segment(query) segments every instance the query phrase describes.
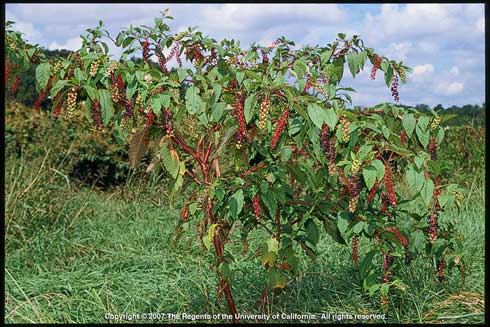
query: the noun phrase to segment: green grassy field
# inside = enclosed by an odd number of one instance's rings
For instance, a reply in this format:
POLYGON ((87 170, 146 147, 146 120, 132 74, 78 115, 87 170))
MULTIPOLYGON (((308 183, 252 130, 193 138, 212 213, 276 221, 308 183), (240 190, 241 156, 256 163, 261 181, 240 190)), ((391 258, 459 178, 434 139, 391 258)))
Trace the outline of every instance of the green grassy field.
MULTIPOLYGON (((214 314, 227 312, 224 300, 216 302, 216 275, 210 268, 212 255, 199 247, 193 225, 175 244, 175 229, 178 219, 179 208, 169 209, 166 199, 167 192, 164 182, 157 178, 147 178, 141 181, 129 177, 127 183, 108 192, 104 192, 78 185, 66 175, 63 162, 52 163, 52 151, 40 149, 45 155, 32 157, 25 153, 19 157, 11 155, 6 160, 5 221, 6 234, 5 283, 5 320, 9 323, 106 323, 105 314, 170 313, 214 314)), ((443 285, 438 282, 431 265, 421 258, 416 259, 401 276, 409 286, 406 294, 391 303, 386 322, 451 322, 484 322, 484 176, 475 176, 461 212, 452 211, 443 213, 459 221, 458 227, 465 237, 466 250, 469 258, 465 286, 461 286, 459 273, 455 270, 443 285)), ((307 257, 301 262, 306 271, 274 298, 274 302, 267 309, 270 314, 293 313, 338 313, 361 314, 382 313, 378 298, 370 298, 362 289, 359 273, 351 261, 350 248, 341 246, 325 235, 318 247, 320 255, 314 263, 307 257)), ((248 262, 244 256, 234 263, 235 274, 233 292, 240 313, 261 313, 256 303, 262 291, 263 271, 258 260, 248 262)), ((250 248, 252 253, 258 244, 252 236, 250 248)), ((230 245, 237 248, 241 245, 237 242, 230 245)))

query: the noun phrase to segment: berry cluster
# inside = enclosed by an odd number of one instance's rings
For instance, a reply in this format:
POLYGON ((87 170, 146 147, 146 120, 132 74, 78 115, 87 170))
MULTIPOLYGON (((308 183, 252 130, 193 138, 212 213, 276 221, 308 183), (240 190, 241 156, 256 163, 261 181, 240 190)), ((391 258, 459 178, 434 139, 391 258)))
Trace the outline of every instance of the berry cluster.
POLYGON ((280 41, 281 40, 277 39, 270 44, 272 45, 269 45, 268 50, 269 51, 270 51, 276 47, 278 44, 279 46, 280 41))
POLYGON ((391 90, 392 94, 393 97, 396 102, 399 102, 398 84, 398 76, 395 74, 394 74, 392 82, 391 90))
POLYGON ((440 283, 441 282, 444 280, 444 276, 446 263, 444 258, 443 258, 438 261, 438 266, 437 277, 440 283))
POLYGON ((91 77, 95 77, 97 74, 100 65, 100 61, 98 58, 91 63, 89 74, 91 77))
POLYGON ((113 78, 115 71, 118 68, 119 64, 118 62, 114 61, 112 61, 104 73, 104 76, 107 77, 111 76, 111 78, 113 78))
POLYGON ((158 50, 156 53, 158 59, 159 65, 162 71, 166 76, 167 74, 168 76, 169 72, 166 66, 166 61, 167 63, 170 59, 170 57, 166 59, 163 53, 163 50, 160 44, 157 45, 158 50))
POLYGON ((83 62, 79 54, 78 53, 73 51, 72 53, 72 57, 74 60, 77 66, 81 68, 82 66, 83 68, 83 62))
POLYGON ((387 209, 389 205, 389 198, 386 193, 382 193, 381 196, 381 212, 384 214, 389 214, 387 209))
POLYGON ((152 109, 150 107, 148 110, 147 119, 146 117, 145 127, 148 128, 152 125, 154 118, 154 114, 152 109))
POLYGON ((308 80, 305 85, 304 90, 303 88, 303 93, 306 93, 312 85, 310 81, 308 80))
POLYGON ((260 130, 264 130, 266 127, 266 122, 270 105, 270 100, 268 96, 266 96, 262 102, 260 107, 259 118, 258 127, 260 130))
POLYGON ((460 207, 462 206, 462 202, 464 198, 463 194, 460 192, 455 191, 455 192, 451 193, 455 196, 456 202, 459 208, 460 207))
POLYGON ((141 107, 143 104, 143 99, 141 95, 139 94, 138 94, 135 100, 135 104, 137 107, 141 107))
POLYGON ((405 83, 406 83, 406 71, 403 67, 399 67, 397 71, 399 75, 402 82, 405 83))
POLYGON ((123 115, 123 120, 125 121, 129 119, 129 118, 133 116, 134 104, 134 100, 126 100, 125 103, 126 101, 125 111, 123 115))
POLYGON ((376 181, 369 193, 367 199, 368 202, 372 202, 377 191, 379 186, 379 182, 377 179, 376 181))
POLYGON ((393 264, 394 258, 392 255, 388 254, 384 254, 383 257, 383 270, 384 274, 383 281, 385 283, 387 283, 391 281, 391 273, 389 270, 393 264))
POLYGON ((196 45, 188 46, 185 52, 186 59, 187 58, 195 61, 195 64, 199 65, 201 61, 202 57, 200 50, 200 48, 198 44, 194 44, 196 45))
POLYGON ((343 139, 342 137, 343 142, 347 143, 350 139, 350 123, 345 117, 341 116, 340 117, 339 119, 342 125, 343 139))
POLYGON ((10 60, 8 60, 6 61, 5 72, 5 84, 7 85, 9 80, 10 74, 10 70, 12 65, 11 64, 10 60))
POLYGON ((183 207, 180 213, 180 217, 181 221, 186 222, 188 220, 189 212, 189 206, 187 205, 184 207, 183 207))
POLYGON ((252 202, 253 200, 253 206, 255 215, 257 220, 260 221, 261 215, 260 198, 260 197, 258 194, 254 196, 252 202))
POLYGON ((170 61, 178 52, 180 48, 179 45, 180 44, 176 42, 172 47, 167 59, 167 61, 170 61))
POLYGON ((437 129, 439 127, 441 120, 440 116, 436 116, 433 120, 431 124, 431 129, 437 129))
POLYGON ((358 173, 361 166, 361 162, 359 160, 355 159, 356 160, 353 160, 351 168, 351 172, 354 176, 355 175, 358 173))
POLYGON ((335 163, 336 155, 335 141, 335 137, 330 137, 328 156, 329 163, 328 170, 329 168, 329 173, 332 177, 333 176, 336 174, 337 170, 335 163))
POLYGON ((148 40, 144 40, 141 44, 142 45, 142 49, 143 53, 142 52, 144 62, 147 63, 149 59, 149 48, 150 44, 148 40))
POLYGON ((100 103, 96 100, 95 99, 92 103, 92 113, 91 113, 93 121, 94 121, 95 125, 95 127, 100 129, 101 128, 103 127, 101 120, 100 111, 100 103))
POLYGON ((437 231, 438 227, 437 218, 437 211, 435 210, 433 210, 429 216, 428 218, 429 232, 429 240, 431 244, 434 244, 436 242, 437 238, 437 231))
POLYGON ((403 131, 402 129, 402 131, 400 135, 400 141, 403 146, 406 143, 408 135, 407 134, 404 129, 403 131))
POLYGON ((348 210, 348 211, 352 213, 356 210, 358 202, 358 198, 360 188, 359 187, 359 175, 355 175, 350 177, 350 181, 349 182, 350 186, 348 187, 350 195, 348 210))
POLYGON ((395 227, 393 226, 394 227, 390 227, 386 228, 386 231, 388 231, 392 233, 395 237, 397 237, 400 242, 404 248, 407 248, 409 244, 409 242, 407 238, 395 227))
POLYGON ((19 75, 15 75, 13 83, 11 87, 11 94, 14 95, 16 94, 20 83, 20 77, 19 75))
POLYGON ((237 117, 238 123, 237 143, 236 146, 239 150, 240 149, 247 132, 243 106, 240 96, 236 95, 235 100, 236 108, 235 113, 237 117))
POLYGON ((435 137, 432 137, 428 145, 428 151, 430 155, 431 160, 437 160, 437 145, 435 137))
POLYGON ((262 63, 264 64, 268 64, 269 62, 269 60, 266 52, 262 49, 260 49, 261 54, 262 58, 262 63))
POLYGON ((394 207, 396 207, 397 202, 395 193, 393 187, 393 182, 391 172, 391 168, 388 162, 386 161, 384 162, 385 168, 385 176, 384 181, 385 179, 385 184, 388 195, 389 200, 391 205, 394 207))
POLYGON ((276 148, 278 142, 282 132, 285 126, 287 125, 289 116, 289 110, 287 109, 285 110, 284 110, 276 124, 275 130, 271 141, 271 145, 270 146, 272 150, 276 148))
POLYGON ((380 67, 382 62, 382 58, 376 55, 374 57, 374 64, 371 71, 371 75, 370 76, 371 80, 375 80, 376 73, 377 71, 380 67))
POLYGON ((40 92, 35 102, 33 107, 35 110, 39 110, 42 102, 45 98, 47 94, 51 88, 53 79, 51 77, 48 81, 46 88, 46 89, 40 92))
POLYGON ((354 265, 357 265, 358 261, 358 250, 359 240, 359 236, 355 236, 353 239, 352 244, 352 257, 354 265))
POLYGON ((311 87, 312 87, 326 98, 330 97, 329 96, 325 89, 316 82, 312 81, 310 81, 310 83, 311 87))
POLYGON ((172 113, 170 109, 166 109, 168 110, 163 110, 162 117, 163 115, 164 124, 165 125, 163 125, 165 129, 167 134, 172 134, 173 130, 172 121, 172 113))
POLYGON ((53 101, 54 108, 53 109, 53 118, 57 119, 58 118, 61 111, 62 106, 64 105, 64 101, 60 101, 61 93, 60 91, 54 98, 53 101))
POLYGON ((324 123, 322 127, 321 133, 320 136, 320 144, 326 156, 327 155, 328 156, 329 149, 330 145, 329 141, 330 135, 330 133, 328 125, 324 123))
POLYGON ((62 70, 63 66, 61 62, 62 61, 55 61, 53 65, 53 74, 55 75, 57 74, 62 70))
POLYGON ((69 93, 68 92, 67 104, 66 113, 65 111, 66 118, 71 119, 74 117, 76 107, 77 93, 78 91, 76 87, 72 87, 69 93))

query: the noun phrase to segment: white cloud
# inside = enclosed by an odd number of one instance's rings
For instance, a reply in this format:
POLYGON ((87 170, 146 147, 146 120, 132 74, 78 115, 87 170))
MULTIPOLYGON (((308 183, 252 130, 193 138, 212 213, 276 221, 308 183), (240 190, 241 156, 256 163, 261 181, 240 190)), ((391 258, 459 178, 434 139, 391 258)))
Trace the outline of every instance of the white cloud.
POLYGON ((384 49, 383 54, 393 60, 399 60, 406 61, 407 59, 407 55, 413 51, 413 47, 412 42, 402 42, 400 43, 391 43, 388 48, 384 49))
MULTIPOLYGON (((85 34, 85 29, 96 26, 100 18, 113 37, 123 28, 133 25, 153 25, 153 21, 163 9, 170 8, 170 14, 176 19, 168 22, 172 34, 184 30, 189 26, 198 26, 198 30, 219 41, 224 37, 239 40, 242 47, 247 47, 253 40, 265 45, 282 35, 295 42, 297 46, 329 43, 335 39, 338 32, 360 35, 366 46, 374 48, 376 52, 391 59, 400 60, 414 69, 406 85, 400 85, 400 96, 403 104, 413 105, 424 102, 430 105, 442 104, 446 106, 476 99, 483 101, 485 93, 484 20, 484 4, 413 4, 403 5, 393 4, 375 5, 297 4, 26 4, 6 4, 6 18, 17 22, 15 28, 23 32, 29 41, 51 49, 58 48, 78 49, 80 45, 79 34, 85 34)), ((391 93, 384 83, 383 75, 380 71, 375 81, 368 79, 371 66, 368 62, 364 71, 352 81, 347 66, 344 75, 343 86, 351 86, 358 91, 353 97, 354 105, 370 105, 385 101, 392 101, 391 93)), ((110 51, 116 58, 121 54, 121 50, 108 42, 110 51)), ((175 59, 168 65, 175 66, 175 59)))
POLYGON ((76 50, 80 49, 82 42, 80 37, 69 38, 66 42, 63 43, 53 42, 49 45, 48 49, 53 50, 57 49, 76 50))
POLYGON ((404 40, 408 38, 421 37, 432 37, 436 34, 440 34, 451 35, 453 39, 464 39, 473 37, 475 29, 474 24, 468 23, 478 20, 479 31, 480 37, 483 32, 482 25, 484 26, 483 16, 484 8, 483 4, 409 4, 405 5, 391 4, 382 4, 381 11, 378 15, 367 14, 364 22, 364 29, 366 34, 370 40, 380 43, 392 40, 404 40))
POLYGON ((464 84, 461 82, 453 82, 448 84, 447 82, 443 81, 436 85, 434 89, 435 92, 442 95, 449 96, 460 94, 464 89, 464 84))
POLYGON ((457 66, 453 66, 450 71, 451 73, 452 74, 456 76, 459 75, 460 71, 458 67, 457 66))
POLYGON ((484 33, 485 29, 485 22, 484 18, 480 18, 476 23, 476 28, 478 32, 483 33, 484 33))
POLYGON ((286 25, 292 23, 314 24, 315 23, 338 23, 343 21, 346 15, 336 4, 231 4, 225 4, 218 8, 214 7, 207 7, 202 12, 202 20, 198 23, 203 29, 212 30, 221 30, 225 27, 227 31, 246 31, 254 30, 273 25, 286 25))
POLYGON ((413 74, 416 75, 422 75, 426 74, 431 73, 434 71, 433 65, 429 64, 425 64, 423 65, 419 65, 414 67, 413 70, 413 74))

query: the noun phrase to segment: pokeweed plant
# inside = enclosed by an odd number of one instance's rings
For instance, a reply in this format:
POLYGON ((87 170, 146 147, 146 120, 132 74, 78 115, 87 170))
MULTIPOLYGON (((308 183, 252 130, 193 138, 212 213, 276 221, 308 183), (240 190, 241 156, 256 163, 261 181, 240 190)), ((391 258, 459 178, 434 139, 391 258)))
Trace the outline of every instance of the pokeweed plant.
MULTIPOLYGON (((371 79, 381 70, 395 100, 398 101, 398 81, 406 83, 407 66, 379 55, 356 35, 349 39, 343 34, 326 46, 294 48, 295 43, 281 37, 268 46, 253 44, 245 51, 236 40, 217 41, 192 28, 177 34, 172 33, 165 21, 172 18, 165 11, 151 26, 132 26, 122 31, 113 40, 101 23, 82 37, 82 47, 67 58, 47 61, 36 47, 28 47, 26 53, 37 53, 40 61, 36 69, 37 87, 43 97, 49 92, 53 102, 53 116, 69 119, 83 113, 98 128, 112 128, 123 140, 128 139, 131 165, 136 168, 151 142, 159 146, 153 165, 160 163, 169 173, 170 202, 181 195, 184 186, 191 191, 181 210, 178 231, 185 224, 195 223, 202 247, 215 254, 214 268, 218 275, 218 298, 224 295, 230 313, 238 319, 231 286, 235 256, 228 245, 231 232, 237 228, 245 245, 250 231, 261 230, 267 235, 255 255, 267 273, 261 300, 265 304, 271 291, 285 288, 289 280, 300 273, 302 252, 313 258, 319 255, 316 247, 324 231, 335 241, 345 245, 352 244, 353 263, 358 266, 364 289, 372 295, 379 294, 383 305, 388 305, 388 295, 407 287, 396 273, 416 255, 433 261, 437 276, 442 280, 445 270, 457 266, 464 271, 461 237, 455 234, 454 222, 439 219, 439 213, 452 206, 461 204, 463 189, 440 178, 440 163, 436 154, 445 133, 439 125, 443 117, 434 112, 429 115, 387 103, 363 110, 348 110, 353 89, 340 85, 346 65, 353 78, 364 69, 368 61, 372 64, 371 79), (119 60, 111 59, 104 36, 123 52, 119 60), (360 239, 367 239, 363 256, 359 258, 360 239), (141 53, 143 61, 136 61, 127 58, 141 53), (149 65, 152 57, 158 61, 158 67, 149 65)), ((7 29, 6 62, 28 64, 27 56, 15 50, 26 46, 17 33, 7 29)))

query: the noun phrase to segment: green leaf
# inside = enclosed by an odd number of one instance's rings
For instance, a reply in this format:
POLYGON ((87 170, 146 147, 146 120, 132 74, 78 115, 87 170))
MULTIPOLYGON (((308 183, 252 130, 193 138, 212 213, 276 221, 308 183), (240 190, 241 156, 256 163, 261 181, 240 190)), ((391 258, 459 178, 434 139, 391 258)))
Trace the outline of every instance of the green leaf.
POLYGON ((243 190, 239 188, 230 198, 230 212, 231 216, 235 218, 239 215, 243 208, 244 203, 244 199, 243 190))
POLYGON ((424 184, 424 180, 425 180, 423 172, 418 172, 412 167, 411 167, 406 171, 407 181, 411 190, 415 193, 419 192, 423 186, 424 184))
POLYGON ((163 109, 164 108, 169 108, 170 106, 171 101, 170 96, 169 94, 160 94, 160 101, 163 109))
POLYGON ((151 97, 150 102, 151 102, 152 110, 156 115, 160 115, 161 113, 161 109, 162 105, 161 100, 159 95, 151 97))
POLYGON ((434 184, 432 180, 431 179, 427 179, 424 184, 421 191, 421 196, 423 200, 427 207, 429 207, 432 203, 433 198, 434 184))
POLYGON ((179 82, 181 82, 187 77, 187 73, 188 75, 187 69, 183 68, 178 68, 177 71, 178 76, 179 80, 179 82))
POLYGON ((364 257, 360 265, 360 273, 362 278, 364 278, 368 275, 370 270, 373 268, 372 261, 376 251, 369 251, 364 257))
POLYGON ((354 79, 357 73, 359 65, 359 61, 358 54, 354 52, 352 52, 348 54, 347 59, 349 68, 354 79))
POLYGON ((304 74, 306 70, 306 63, 304 59, 299 59, 295 61, 293 65, 293 69, 296 74, 298 79, 301 79, 304 74))
POLYGON ((410 234, 410 238, 409 245, 410 251, 417 253, 422 253, 425 247, 425 243, 426 241, 424 233, 420 230, 416 230, 416 231, 410 234))
POLYGON ((132 44, 133 43, 135 39, 132 37, 126 37, 123 42, 123 48, 125 48, 132 44))
POLYGON ((91 101, 98 99, 97 94, 97 90, 93 87, 87 84, 88 85, 84 85, 83 87, 85 90, 87 94, 91 101))
POLYGON ((226 105, 226 103, 222 102, 218 102, 214 104, 212 108, 212 121, 217 122, 219 122, 221 118, 223 115, 226 105))
POLYGON ((430 131, 428 130, 424 130, 419 127, 419 123, 416 128, 416 132, 418 139, 422 145, 424 149, 427 148, 428 142, 429 144, 430 135, 430 131))
POLYGON ((58 92, 68 85, 70 83, 66 80, 58 80, 54 85, 50 91, 50 95, 53 99, 58 93, 58 92))
POLYGON ((420 169, 424 163, 427 158, 426 154, 424 153, 422 153, 420 154, 414 158, 414 162, 416 166, 416 167, 420 169))
POLYGON ((40 63, 36 68, 36 79, 39 86, 40 90, 44 90, 46 88, 48 81, 50 77, 51 65, 48 63, 40 63))
POLYGON ((332 131, 333 129, 334 131, 336 125, 338 121, 338 116, 336 112, 332 109, 328 109, 324 112, 326 112, 326 117, 325 121, 332 131))
POLYGON ((212 240, 215 234, 216 229, 218 225, 216 224, 212 224, 209 228, 207 233, 203 238, 203 243, 207 250, 210 250, 212 242, 212 240))
POLYGON ((333 49, 332 49, 324 51, 320 54, 320 58, 322 65, 323 68, 328 62, 331 57, 332 53, 333 53, 333 49))
POLYGON ((335 221, 327 218, 328 219, 323 220, 324 227, 326 232, 337 242, 344 245, 346 244, 345 240, 343 239, 335 221))
POLYGON ((98 93, 99 95, 99 101, 101 105, 101 112, 102 120, 104 125, 107 126, 114 114, 113 107, 112 97, 111 93, 107 90, 103 89, 100 89, 98 93))
POLYGON ((371 162, 371 166, 373 166, 376 170, 377 174, 377 178, 378 180, 382 180, 385 174, 385 167, 383 163, 380 160, 376 159, 371 162))
POLYGON ((287 283, 287 276, 283 273, 274 269, 267 271, 266 279, 267 285, 272 289, 277 288, 281 288, 281 289, 285 287, 287 283))
POLYGON ((78 66, 76 69, 75 67, 74 74, 75 78, 80 82, 86 79, 84 75, 84 74, 78 66))
POLYGON ((244 114, 247 125, 249 123, 252 117, 255 110, 254 110, 257 100, 255 94, 252 94, 254 95, 250 95, 245 101, 244 106, 244 114))
POLYGON ((240 71, 236 73, 236 78, 239 84, 240 85, 241 85, 243 80, 245 76, 245 73, 241 71, 240 71))
POLYGON ((308 103, 307 109, 309 117, 314 124, 316 126, 320 129, 322 129, 322 125, 326 122, 327 116, 325 111, 326 110, 316 104, 312 103, 308 103))
POLYGON ((385 80, 387 86, 390 87, 393 77, 393 68, 390 66, 388 66, 384 76, 385 80))
POLYGON ((440 145, 444 137, 445 133, 444 128, 440 127, 439 127, 436 132, 435 135, 436 141, 438 145, 440 145))
POLYGON ((402 120, 402 125, 406 132, 409 138, 412 134, 415 128, 416 122, 416 120, 413 114, 409 113, 407 115, 407 113, 403 115, 402 120))
POLYGON ((178 155, 176 151, 168 148, 168 144, 164 143, 161 147, 160 152, 160 156, 162 161, 165 168, 170 174, 172 178, 176 179, 178 175, 180 169, 179 165, 180 161, 178 155))
POLYGON ((363 169, 362 175, 363 175, 368 190, 371 190, 374 185, 376 181, 377 175, 377 168, 370 165, 363 169))
POLYGON ((361 232, 364 228, 365 223, 362 221, 358 222, 355 226, 354 224, 353 230, 352 228, 353 233, 358 234, 362 233, 361 232))
POLYGON ((431 119, 430 118, 426 116, 421 116, 418 121, 417 126, 419 128, 423 131, 426 131, 428 129, 428 125, 429 125, 431 119))
POLYGON ((308 241, 315 245, 318 243, 319 239, 319 231, 317 226, 313 219, 310 218, 305 221, 304 225, 306 232, 307 237, 306 235, 308 241))
POLYGON ((222 262, 219 266, 219 271, 224 280, 230 280, 232 276, 232 271, 230 268, 230 267, 229 263, 225 262, 222 262))
POLYGON ((187 89, 185 97, 186 103, 186 107, 189 113, 189 114, 193 115, 198 113, 201 112, 202 108, 202 100, 200 96, 199 95, 199 90, 196 86, 191 86, 191 87, 187 89))

